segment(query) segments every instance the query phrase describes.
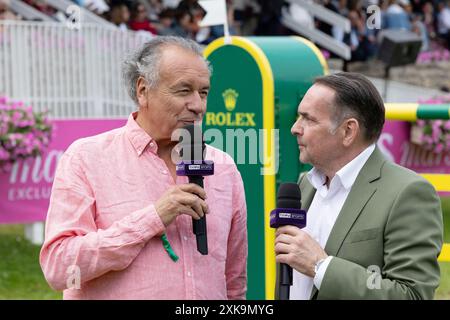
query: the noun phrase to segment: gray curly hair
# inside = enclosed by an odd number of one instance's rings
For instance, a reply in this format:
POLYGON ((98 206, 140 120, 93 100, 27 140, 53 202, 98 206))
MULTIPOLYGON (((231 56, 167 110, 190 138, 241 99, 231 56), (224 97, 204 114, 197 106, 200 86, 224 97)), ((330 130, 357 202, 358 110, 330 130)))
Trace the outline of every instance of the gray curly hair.
MULTIPOLYGON (((138 49, 129 55, 124 61, 122 67, 122 76, 128 93, 132 100, 137 104, 137 80, 142 76, 148 83, 151 88, 155 88, 158 84, 160 73, 159 67, 162 54, 161 48, 168 45, 177 46, 193 53, 203 58, 202 49, 199 44, 192 40, 174 36, 159 36, 147 42, 138 49)), ((211 76, 211 68, 208 61, 204 60, 207 65, 211 76)))

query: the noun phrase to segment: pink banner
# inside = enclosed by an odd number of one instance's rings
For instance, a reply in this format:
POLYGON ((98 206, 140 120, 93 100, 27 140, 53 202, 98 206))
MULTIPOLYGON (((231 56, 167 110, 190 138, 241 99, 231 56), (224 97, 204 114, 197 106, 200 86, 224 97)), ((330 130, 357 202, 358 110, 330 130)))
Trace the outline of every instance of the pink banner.
POLYGON ((126 123, 126 119, 117 119, 111 120, 104 119, 100 120, 54 120, 53 139, 46 152, 40 157, 28 160, 14 164, 12 171, 6 174, 0 172, 0 223, 26 223, 40 221, 44 221, 47 212, 52 183, 58 159, 71 143, 77 139, 101 133, 122 126, 126 123))
MULTIPOLYGON (((121 127, 126 123, 126 119, 117 119, 113 120, 62 120, 54 121, 54 138, 46 153, 42 157, 15 164, 11 172, 7 174, 0 174, 0 223, 27 223, 45 220, 55 170, 58 159, 70 144, 78 138, 94 135, 114 128, 121 127)), ((450 153, 436 154, 425 150, 409 142, 410 123, 398 121, 388 121, 379 140, 378 145, 387 158, 413 170, 420 173, 450 173, 450 153)))
MULTIPOLYGON (((378 145, 388 159, 397 163, 418 173, 450 174, 450 152, 436 153, 424 149, 417 145, 410 142, 410 131, 411 123, 400 121, 387 121, 382 134, 378 142, 378 145)), ((438 192, 442 196, 450 196, 450 192, 438 192)))
POLYGON ((444 153, 435 153, 424 149, 417 145, 410 142, 410 123, 401 121, 387 121, 382 134, 378 142, 378 145, 387 158, 401 165, 419 173, 450 173, 450 152, 444 153))

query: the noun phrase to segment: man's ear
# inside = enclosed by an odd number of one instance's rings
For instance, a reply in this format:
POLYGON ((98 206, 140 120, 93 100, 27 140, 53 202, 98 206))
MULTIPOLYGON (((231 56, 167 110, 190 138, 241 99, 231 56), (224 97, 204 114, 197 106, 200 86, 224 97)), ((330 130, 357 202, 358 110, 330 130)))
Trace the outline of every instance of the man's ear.
POLYGON ((136 83, 136 97, 140 108, 141 107, 146 107, 147 105, 147 94, 148 84, 146 80, 142 77, 139 77, 136 83))
POLYGON ((360 133, 360 128, 358 120, 354 118, 348 118, 343 124, 343 145, 347 147, 353 144, 359 135, 360 133))

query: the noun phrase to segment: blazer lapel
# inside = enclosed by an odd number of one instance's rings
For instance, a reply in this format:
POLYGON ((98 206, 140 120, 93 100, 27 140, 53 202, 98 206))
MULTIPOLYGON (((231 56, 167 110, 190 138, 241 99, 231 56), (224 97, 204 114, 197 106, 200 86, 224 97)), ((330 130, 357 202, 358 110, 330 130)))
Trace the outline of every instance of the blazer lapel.
MULTIPOLYGON (((379 179, 381 175, 381 168, 385 160, 380 150, 376 147, 374 151, 365 164, 358 175, 332 229, 325 248, 326 253, 331 256, 337 256, 344 240, 366 204, 376 191, 376 187, 371 183, 374 181, 379 179)), ((314 286, 310 297, 313 298, 317 293, 317 288, 314 286)))
POLYGON ((307 178, 305 172, 304 174, 300 176, 298 183, 302 192, 301 194, 302 198, 302 203, 301 208, 305 210, 309 209, 310 206, 314 197, 316 190, 311 184, 307 178))
POLYGON ((365 205, 376 191, 376 187, 371 183, 374 181, 379 179, 381 175, 381 168, 385 160, 381 152, 377 147, 374 151, 365 164, 358 175, 344 204, 333 227, 326 245, 325 250, 328 255, 337 255, 340 248, 345 238, 356 220, 362 211, 365 205))

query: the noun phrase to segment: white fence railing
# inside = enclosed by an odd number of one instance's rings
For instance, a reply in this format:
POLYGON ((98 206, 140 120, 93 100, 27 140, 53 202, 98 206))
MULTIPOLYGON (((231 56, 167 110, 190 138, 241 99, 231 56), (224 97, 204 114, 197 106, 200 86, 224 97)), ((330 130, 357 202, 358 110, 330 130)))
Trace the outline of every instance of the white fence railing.
POLYGON ((1 21, 0 26, 0 95, 4 94, 13 99, 23 101, 37 111, 49 110, 53 118, 82 118, 126 116, 136 108, 124 89, 121 77, 121 63, 125 55, 132 49, 149 39, 138 33, 121 31, 92 24, 82 24, 80 29, 71 29, 63 24, 43 22, 29 22, 1 21))
MULTIPOLYGON (((285 8, 283 8, 282 13, 281 22, 287 27, 301 35, 308 38, 313 42, 347 60, 351 59, 351 50, 348 45, 317 29, 313 26, 309 26, 301 24, 293 18, 289 11, 285 8)), ((312 16, 319 20, 340 28, 346 32, 350 32, 350 20, 326 8, 322 5, 317 4, 310 0, 287 0, 285 1, 291 4, 297 4, 303 8, 312 16)))

